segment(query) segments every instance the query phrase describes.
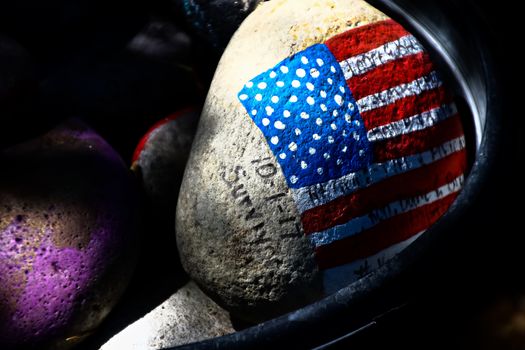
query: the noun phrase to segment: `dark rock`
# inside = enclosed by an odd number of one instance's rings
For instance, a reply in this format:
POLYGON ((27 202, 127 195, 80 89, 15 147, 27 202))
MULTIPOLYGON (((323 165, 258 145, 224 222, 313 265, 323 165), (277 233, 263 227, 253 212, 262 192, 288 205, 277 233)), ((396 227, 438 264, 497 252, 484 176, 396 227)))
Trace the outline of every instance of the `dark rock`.
POLYGON ((363 0, 273 0, 261 4, 242 24, 222 56, 208 94, 181 187, 177 209, 176 233, 182 264, 193 280, 237 318, 258 322, 300 307, 349 285, 375 270, 408 246, 447 210, 462 186, 467 166, 462 122, 430 60, 421 47, 403 28, 363 0), (346 54, 357 47, 363 51, 346 54))
POLYGON ((232 36, 244 19, 254 10, 261 0, 173 0, 173 2, 178 9, 184 13, 189 24, 201 38, 217 49, 224 49, 232 36))
POLYGON ((175 217, 175 209, 181 181, 199 118, 198 112, 193 109, 186 109, 171 115, 155 124, 143 137, 135 151, 132 163, 132 168, 140 178, 143 188, 156 216, 160 217, 159 219, 168 221, 171 227, 175 217))

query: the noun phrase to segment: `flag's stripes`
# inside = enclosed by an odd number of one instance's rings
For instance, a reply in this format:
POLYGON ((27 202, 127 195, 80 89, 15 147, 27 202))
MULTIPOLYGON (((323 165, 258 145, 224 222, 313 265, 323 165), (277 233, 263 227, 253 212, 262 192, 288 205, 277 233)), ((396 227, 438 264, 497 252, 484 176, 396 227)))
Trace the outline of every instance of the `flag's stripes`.
POLYGON ((342 225, 357 217, 362 216, 378 208, 384 207, 390 203, 400 198, 411 198, 431 191, 450 182, 454 178, 461 177, 465 170, 466 151, 462 150, 437 161, 426 167, 416 169, 406 173, 389 178, 375 185, 361 189, 347 196, 339 197, 333 201, 321 206, 315 207, 303 213, 301 217, 304 233, 309 234, 323 231, 335 226, 342 225), (437 175, 429 182, 428 173, 437 175), (411 186, 406 186, 407 182, 411 186))
POLYGON ((367 274, 369 272, 378 268, 387 261, 395 256, 416 240, 425 231, 421 231, 408 239, 390 246, 371 256, 351 262, 347 264, 330 268, 323 271, 323 278, 324 290, 327 295, 335 292, 367 274))
MULTIPOLYGON (((367 263, 372 259, 371 255, 383 256, 405 241, 411 241, 425 230, 443 214, 461 189, 466 168, 466 152, 462 126, 455 105, 445 91, 428 55, 414 37, 399 30, 398 36, 391 36, 389 41, 384 41, 384 35, 379 35, 374 45, 367 45, 368 50, 347 50, 344 56, 339 50, 336 55, 368 132, 366 137, 372 144, 375 162, 366 175, 357 173, 322 184, 293 192, 300 211, 304 231, 316 247, 316 255, 320 268, 326 270, 327 285, 342 287, 335 279, 337 274, 358 275, 357 269, 366 259, 367 263), (380 171, 386 168, 377 168, 377 164, 392 164, 394 170, 380 171), (403 163, 399 169, 396 164, 400 159, 403 163), (421 159, 415 165, 413 159, 421 159)), ((348 32, 345 38, 355 35, 356 40, 364 40, 364 33, 379 29, 386 22, 378 22, 362 29, 348 32)), ((343 46, 336 37, 327 46, 338 49, 343 46)))
POLYGON ((463 182, 463 174, 452 181, 428 192, 411 198, 404 198, 393 202, 381 208, 375 209, 364 215, 352 219, 342 224, 332 227, 320 232, 313 233, 309 236, 312 243, 317 247, 327 245, 339 240, 353 236, 357 234, 368 230, 381 222, 396 216, 416 209, 423 206, 428 205, 459 191, 463 182))
POLYGON ((339 63, 346 80, 348 80, 355 76, 363 74, 387 63, 400 59, 404 57, 422 52, 423 48, 416 39, 411 35, 407 35, 395 40, 387 43, 360 55, 353 56, 339 63))
POLYGON ((316 260, 320 269, 325 269, 349 263, 356 260, 365 258, 374 254, 394 244, 402 241, 426 229, 437 221, 448 209, 457 196, 458 192, 455 192, 446 197, 408 212, 392 217, 379 223, 365 232, 336 241, 328 245, 324 245, 316 248, 316 260))
POLYGON ((389 160, 424 152, 424 151, 438 146, 451 139, 465 135, 463 129, 459 115, 457 114, 434 126, 418 131, 413 132, 409 134, 399 136, 395 138, 374 142, 372 146, 373 150, 374 158, 376 162, 384 162, 389 160))
POLYGON ((396 22, 392 20, 384 20, 386 21, 377 22, 359 27, 338 35, 331 38, 325 43, 338 61, 342 61, 350 57, 364 53, 378 47, 380 45, 397 39, 403 36, 410 34, 396 22))
POLYGON ((438 107, 444 103, 449 103, 453 100, 446 93, 444 88, 441 87, 436 89, 425 91, 420 94, 407 97, 400 99, 393 103, 383 107, 360 113, 367 129, 370 129, 399 120, 403 119, 409 116, 424 112, 420 109, 424 106, 428 109, 426 110, 438 107))
POLYGON ((347 84, 350 88, 355 99, 357 100, 380 91, 383 91, 394 86, 410 82, 420 77, 430 74, 435 69, 427 53, 422 52, 414 55, 410 55, 400 59, 388 63, 372 70, 364 74, 356 76, 347 80, 347 84), (384 78, 388 75, 388 79, 384 78))
POLYGON ((414 80, 408 83, 401 84, 377 93, 366 96, 358 100, 357 101, 358 106, 361 113, 385 106, 393 103, 400 99, 407 97, 421 94, 423 92, 438 88, 442 85, 442 81, 438 77, 435 71, 427 75, 414 80))
POLYGON ((368 140, 372 142, 384 140, 428 128, 456 114, 457 113, 457 109, 454 103, 451 104, 443 105, 410 117, 374 128, 369 130, 367 134, 368 140))
POLYGON ((432 149, 418 154, 391 160, 381 163, 375 163, 364 169, 326 182, 291 190, 298 209, 300 213, 317 206, 325 204, 341 196, 349 195, 360 188, 372 185, 384 180, 389 177, 407 172, 414 169, 430 164, 449 155, 465 148, 465 138, 461 136, 432 149))
POLYGON ((299 212, 304 232, 316 247, 316 256, 320 269, 325 270, 325 287, 343 286, 338 279, 345 273, 344 284, 367 272, 367 265, 372 259, 390 258, 409 244, 437 220, 446 211, 461 189, 467 162, 464 133, 457 109, 450 95, 446 93, 430 59, 418 40, 391 19, 359 27, 332 38, 324 44, 316 44, 296 55, 290 57, 246 84, 238 97, 264 134, 284 173, 299 212))

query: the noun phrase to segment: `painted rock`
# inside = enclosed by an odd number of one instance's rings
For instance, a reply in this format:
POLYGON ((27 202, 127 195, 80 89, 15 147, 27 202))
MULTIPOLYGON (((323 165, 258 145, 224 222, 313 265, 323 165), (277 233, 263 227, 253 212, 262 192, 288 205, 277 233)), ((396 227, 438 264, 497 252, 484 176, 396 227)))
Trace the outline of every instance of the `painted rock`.
POLYGON ((221 60, 209 92, 181 188, 177 211, 177 239, 183 265, 191 276, 233 314, 241 318, 257 321, 280 314, 344 287, 369 273, 405 248, 445 213, 460 191, 467 165, 463 127, 455 105, 427 54, 417 39, 398 24, 361 0, 275 0, 262 4, 248 17, 234 36, 221 60))
POLYGON ((227 312, 222 309, 204 294, 194 282, 189 282, 161 304, 142 318, 133 323, 117 334, 101 347, 101 350, 118 350, 122 349, 139 350, 151 350, 162 349, 224 335, 234 332, 227 312))
POLYGON ((134 153, 132 163, 132 168, 138 175, 147 196, 155 210, 165 216, 171 217, 170 226, 173 222, 176 204, 180 185, 199 117, 198 112, 193 109, 185 109, 159 121, 143 136, 134 153))
POLYGON ((98 135, 78 121, 72 121, 58 127, 42 137, 4 150, 0 155, 3 170, 0 176, 0 348, 68 348, 90 334, 108 313, 123 291, 131 274, 136 254, 136 189, 124 164, 114 150, 98 135))
POLYGON ((173 0, 174 4, 179 7, 194 31, 209 43, 216 48, 221 49, 225 48, 235 31, 247 15, 254 10, 261 0, 173 0))

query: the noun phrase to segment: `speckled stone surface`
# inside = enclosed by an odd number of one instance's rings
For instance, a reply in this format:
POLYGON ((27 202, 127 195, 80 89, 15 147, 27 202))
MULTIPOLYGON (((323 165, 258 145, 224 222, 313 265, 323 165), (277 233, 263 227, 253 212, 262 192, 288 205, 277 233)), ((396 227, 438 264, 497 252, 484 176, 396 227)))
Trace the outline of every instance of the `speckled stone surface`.
POLYGON ((190 343, 227 334, 234 332, 227 312, 222 309, 204 294, 193 282, 189 282, 175 293, 168 299, 142 318, 133 323, 117 334, 101 347, 101 350, 118 350, 122 349, 137 350, 155 350, 190 343))
POLYGON ((74 120, 61 125, 42 137, 12 147, 0 153, 0 160, 3 170, 0 176, 0 348, 18 346, 60 349, 69 347, 93 331, 114 305, 127 283, 133 269, 136 252, 137 201, 135 189, 124 163, 116 153, 101 137, 81 123, 74 120))
POLYGON ((230 42, 220 62, 208 94, 180 193, 177 210, 177 241, 184 268, 201 287, 236 317, 257 322, 292 310, 338 290, 368 274, 404 249, 447 210, 462 186, 466 167, 465 138, 457 110, 424 49, 414 36, 382 13, 361 0, 273 0, 261 4, 243 23, 230 42))

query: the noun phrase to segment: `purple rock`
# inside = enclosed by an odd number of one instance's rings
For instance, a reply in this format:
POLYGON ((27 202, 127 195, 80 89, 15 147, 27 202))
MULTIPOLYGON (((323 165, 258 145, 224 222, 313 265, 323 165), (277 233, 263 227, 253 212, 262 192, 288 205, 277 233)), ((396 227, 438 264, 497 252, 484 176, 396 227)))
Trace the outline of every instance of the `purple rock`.
POLYGON ((132 180, 123 162, 112 148, 97 134, 78 121, 69 121, 39 138, 10 148, 0 153, 0 160, 3 170, 0 176, 0 348, 39 347, 67 348, 89 335, 109 312, 123 291, 130 277, 136 256, 137 197, 132 180))

